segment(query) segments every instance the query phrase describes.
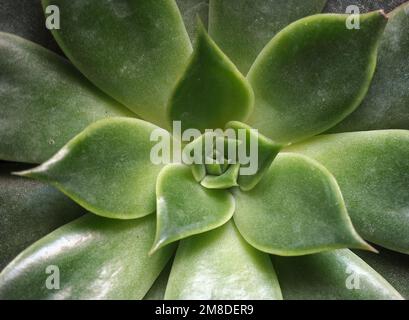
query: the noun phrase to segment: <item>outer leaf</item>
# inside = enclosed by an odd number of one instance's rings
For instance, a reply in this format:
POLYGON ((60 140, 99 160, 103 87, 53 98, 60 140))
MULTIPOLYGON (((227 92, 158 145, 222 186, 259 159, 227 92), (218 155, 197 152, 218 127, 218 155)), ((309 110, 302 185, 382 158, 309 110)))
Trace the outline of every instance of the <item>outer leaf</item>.
POLYGON ((346 26, 347 15, 317 15, 298 20, 277 34, 262 51, 249 72, 248 78, 254 90, 256 99, 254 112, 249 121, 250 125, 258 129, 264 134, 279 143, 293 142, 325 131, 343 119, 358 106, 364 97, 370 84, 375 67, 378 42, 387 20, 382 12, 373 12, 360 16, 360 29, 349 30, 346 26))
POLYGON ((331 249, 350 247, 371 250, 370 246, 364 242, 356 232, 347 213, 340 190, 334 178, 323 166, 308 158, 293 154, 280 154, 274 162, 265 176, 257 186, 248 192, 236 191, 235 196, 237 205, 234 218, 240 232, 247 241, 257 249, 270 253, 287 256, 309 254, 331 249))
POLYGON ((131 114, 127 109, 103 94, 85 79, 66 60, 51 52, 27 40, 5 33, 0 33, 0 159, 14 161, 38 163, 47 159, 63 146, 66 142, 94 121, 108 117, 117 116, 130 116, 131 114))
POLYGON ((19 173, 20 175, 30 177, 51 183, 85 208, 93 213, 110 218, 127 219, 142 217, 155 211, 155 187, 157 175, 163 166, 153 164, 149 156, 154 143, 150 141, 150 135, 155 130, 162 130, 164 135, 169 133, 162 129, 142 120, 126 118, 115 118, 96 122, 74 138, 53 157, 37 168, 19 173))
POLYGON ((238 67, 243 74, 246 74, 259 53, 275 34, 286 26, 294 21, 304 17, 321 11, 326 1, 324 0, 218 0, 210 0, 209 25, 209 32, 212 37, 233 61, 238 67))
POLYGON ((191 45, 181 17, 176 4, 174 0, 153 1, 149 0, 84 0, 80 1, 64 0, 43 0, 43 6, 56 5, 60 8, 61 20, 64 25, 58 30, 53 30, 53 34, 64 52, 79 70, 96 85, 145 119, 162 125, 166 124, 164 120, 164 109, 171 90, 186 64, 187 60, 191 53, 191 45))
POLYGON ((377 68, 370 88, 366 97, 361 105, 351 115, 330 131, 335 132, 381 129, 409 129, 409 32, 409 2, 391 12, 389 21, 386 27, 379 49, 377 68))
POLYGON ((142 299, 166 264, 175 247, 169 247, 158 252, 153 256, 148 256, 148 251, 153 239, 155 224, 153 216, 130 221, 122 221, 102 218, 92 215, 87 215, 62 227, 36 243, 19 255, 0 275, 0 299, 142 299), (47 289, 46 284, 47 278, 51 276, 46 271, 50 265, 58 267, 60 274, 60 290, 47 289))
POLYGON ((256 250, 245 242, 231 221, 222 227, 207 233, 184 240, 180 243, 172 269, 165 295, 165 299, 205 299, 209 300, 228 299, 238 300, 253 299, 282 299, 280 288, 276 275, 268 255, 256 250))
POLYGON ((175 0, 180 10, 188 33, 192 42, 194 42, 196 38, 197 26, 197 17, 198 15, 206 28, 207 28, 208 22, 209 0, 175 0))
POLYGON ((402 299, 399 293, 384 279, 374 270, 358 257, 349 250, 345 249, 299 257, 283 257, 273 256, 273 262, 277 272, 285 299, 309 299, 321 300, 337 299, 366 300, 402 299))
POLYGON ((10 171, 20 170, 25 167, 21 165, 8 163, 0 163, 0 266, 0 270, 24 249, 31 244, 60 226, 73 220, 83 214, 82 208, 77 205, 61 193, 53 188, 42 183, 10 175, 10 171))
POLYGON ((144 297, 143 300, 164 300, 165 293, 167 285, 168 280, 173 262, 173 259, 170 259, 168 263, 156 280, 152 286, 144 297))
POLYGON ((348 211, 357 230, 367 240, 388 248, 405 253, 409 253, 409 131, 397 130, 388 130, 338 134, 321 136, 289 148, 289 152, 300 152, 321 162, 336 178, 343 193, 348 211))
POLYGON ((166 166, 161 172, 158 177, 156 190, 157 200, 157 229, 155 241, 152 248, 152 252, 170 243, 187 237, 196 234, 211 230, 220 226, 227 222, 233 215, 235 207, 234 199, 228 191, 222 190, 211 190, 204 188, 195 180, 189 167, 179 164, 172 164, 166 166))
MULTIPOLYGON (((262 178, 271 165, 273 161, 281 149, 283 147, 264 136, 254 131, 251 127, 239 122, 233 121, 228 123, 226 127, 236 130, 236 134, 238 137, 238 130, 245 130, 246 134, 245 137, 246 141, 242 141, 240 142, 245 143, 247 156, 252 156, 251 151, 251 143, 253 143, 252 139, 257 140, 258 144, 257 153, 257 173, 253 175, 240 175, 238 179, 238 183, 241 189, 245 191, 251 190, 262 178)), ((244 165, 245 167, 248 165, 244 165)))
POLYGON ((394 286, 405 299, 409 299, 409 256, 391 251, 383 248, 378 248, 380 252, 379 254, 374 254, 367 252, 360 251, 355 253, 359 256, 367 263, 371 266, 385 278, 390 284, 394 286))
POLYGON ((244 121, 252 111, 254 99, 253 92, 249 84, 232 63, 210 38, 202 26, 200 24, 194 53, 186 70, 176 87, 170 100, 168 112, 170 121, 181 120, 182 129, 196 128, 204 132, 207 129, 223 128, 228 121, 233 120, 244 121))

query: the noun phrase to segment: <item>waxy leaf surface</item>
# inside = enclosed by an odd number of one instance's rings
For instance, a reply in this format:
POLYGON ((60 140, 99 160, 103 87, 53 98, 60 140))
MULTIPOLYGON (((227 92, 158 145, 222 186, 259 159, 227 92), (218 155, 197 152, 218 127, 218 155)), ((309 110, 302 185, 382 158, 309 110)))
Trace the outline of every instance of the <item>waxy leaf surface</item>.
POLYGON ((391 300, 398 300, 402 299, 401 295, 381 276, 361 259, 357 256, 347 249, 297 257, 282 257, 274 256, 272 259, 278 275, 283 293, 284 299, 297 300, 391 300))
POLYGON ((73 139, 48 161, 36 168, 18 173, 22 175, 51 183, 85 208, 95 214, 111 218, 130 219, 141 217, 155 212, 155 192, 156 178, 163 165, 155 165, 151 160, 150 154, 155 142, 150 141, 151 133, 155 130, 160 130, 164 136, 169 135, 165 130, 142 120, 126 118, 112 118, 94 123, 73 139))
POLYGON ((382 131, 374 131, 336 134, 320 136, 291 147, 287 151, 302 153, 322 163, 336 178, 342 191, 349 214, 358 232, 367 240, 387 248, 409 254, 409 131, 399 130, 384 130, 382 131))
POLYGON ((320 133, 335 125, 357 108, 366 94, 375 69, 378 43, 387 21, 382 12, 373 12, 360 16, 360 29, 348 29, 347 24, 348 15, 321 14, 301 19, 288 26, 275 36, 262 51, 249 71, 248 78, 254 90, 255 96, 255 109, 249 120, 250 125, 260 130, 263 134, 279 143, 294 142, 320 133))
POLYGON ((39 163, 48 159, 68 141, 94 121, 113 116, 132 116, 131 112, 127 109, 101 92, 87 80, 67 61, 54 53, 31 42, 10 34, 0 32, 0 159, 4 160, 34 163, 39 163))
POLYGON ((209 23, 209 32, 211 36, 222 49, 232 60, 237 65, 241 72, 245 75, 260 52, 276 33, 294 21, 321 11, 326 1, 324 0, 210 0, 209 23))
POLYGON ((204 188, 195 180, 189 167, 179 164, 172 164, 165 167, 158 176, 156 192, 157 198, 157 231, 154 246, 153 244, 152 252, 167 244, 187 237, 196 234, 208 231, 218 227, 225 223, 232 217, 235 207, 234 200, 231 194, 225 190, 212 190, 204 188))
POLYGON ((222 299, 229 300, 263 299, 278 300, 282 299, 280 287, 274 270, 268 255, 257 250, 250 246, 241 236, 231 221, 224 226, 201 235, 195 236, 181 241, 173 264, 166 291, 165 299, 191 299, 218 300, 222 299))
POLYGON ((43 6, 58 5, 60 12, 61 28, 52 30, 54 36, 64 52, 78 69, 97 86, 132 110, 144 119, 162 126, 166 125, 165 119, 165 106, 170 93, 183 70, 191 53, 191 44, 175 0, 154 1, 150 0, 83 0, 79 1, 65 0, 43 0, 43 6))
POLYGON ((220 50, 200 24, 194 52, 186 70, 176 87, 169 102, 168 113, 171 121, 181 121, 182 129, 196 128, 203 132, 207 129, 212 129, 223 128, 228 121, 234 120, 245 121, 252 111, 254 100, 253 92, 248 82, 240 73, 224 53, 220 50))
POLYGON ((332 249, 349 247, 364 249, 370 249, 369 245, 364 242, 356 232, 350 220, 339 188, 333 176, 322 166, 314 160, 294 154, 280 154, 257 186, 248 192, 243 192, 237 189, 234 193, 236 200, 236 210, 234 219, 240 232, 247 241, 256 248, 263 251, 279 255, 290 256, 308 254, 332 249))
POLYGON ((127 221, 108 219, 89 214, 60 228, 34 244, 20 254, 0 275, 0 299, 142 299, 162 270, 176 248, 169 246, 159 251, 155 255, 149 256, 148 252, 154 237, 155 221, 153 216, 127 221), (48 277, 55 275, 55 268, 49 270, 49 266, 59 267, 59 290, 46 288, 56 282, 47 282, 48 277))

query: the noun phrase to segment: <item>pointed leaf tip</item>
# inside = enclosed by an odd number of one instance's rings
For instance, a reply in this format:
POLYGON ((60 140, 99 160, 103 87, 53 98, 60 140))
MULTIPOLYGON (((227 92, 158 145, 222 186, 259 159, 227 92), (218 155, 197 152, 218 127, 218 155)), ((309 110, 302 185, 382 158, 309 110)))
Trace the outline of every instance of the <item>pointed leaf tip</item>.
POLYGON ((235 207, 235 203, 232 195, 227 190, 212 190, 204 188, 195 180, 189 167, 179 164, 173 164, 165 166, 158 176, 156 189, 157 203, 157 227, 155 240, 150 252, 153 253, 158 249, 170 243, 190 236, 196 234, 211 230, 224 224, 232 217, 235 207))
POLYGON ((252 190, 245 192, 235 189, 236 209, 234 220, 239 230, 245 239, 257 249, 273 254, 287 256, 303 255, 347 247, 374 251, 356 232, 348 215, 342 195, 334 177, 319 163, 307 157, 300 157, 295 154, 285 153, 278 156, 262 180, 252 190))
POLYGON ((348 15, 328 14, 320 14, 299 20, 288 26, 275 36, 259 55, 248 74, 248 78, 254 90, 255 96, 255 109, 249 120, 250 125, 260 130, 263 134, 280 143, 295 142, 320 133, 330 128, 342 120, 356 109, 365 97, 375 71, 378 44, 387 21, 382 11, 360 15, 359 29, 351 28, 347 25, 348 15))
POLYGON ((251 86, 245 78, 228 58, 218 47, 201 24, 199 21, 198 33, 194 51, 189 63, 183 75, 177 84, 170 99, 167 110, 169 122, 176 121, 181 121, 182 129, 196 128, 204 132, 205 129, 212 129, 223 128, 226 123, 231 120, 237 120, 242 121, 246 120, 253 110, 254 96, 251 86))

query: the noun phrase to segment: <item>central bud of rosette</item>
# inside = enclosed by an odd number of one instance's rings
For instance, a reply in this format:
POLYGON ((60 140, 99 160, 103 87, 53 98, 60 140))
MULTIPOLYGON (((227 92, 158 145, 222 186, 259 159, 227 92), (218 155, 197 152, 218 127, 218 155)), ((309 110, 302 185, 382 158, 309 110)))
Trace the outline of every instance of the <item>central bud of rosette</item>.
POLYGON ((282 147, 261 134, 256 130, 241 122, 233 121, 228 123, 224 129, 208 129, 200 136, 194 128, 190 133, 189 129, 185 130, 178 141, 181 141, 182 149, 180 161, 184 164, 191 166, 193 177, 204 187, 210 189, 226 189, 238 186, 244 190, 250 190, 258 183, 282 147), (191 142, 183 141, 185 137, 189 137, 191 142))

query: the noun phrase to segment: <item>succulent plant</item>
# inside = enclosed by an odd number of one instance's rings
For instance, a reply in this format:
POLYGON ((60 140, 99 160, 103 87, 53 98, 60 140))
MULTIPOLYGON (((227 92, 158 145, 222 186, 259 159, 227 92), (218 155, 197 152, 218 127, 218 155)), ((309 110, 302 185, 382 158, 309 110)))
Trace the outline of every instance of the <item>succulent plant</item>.
POLYGON ((325 0, 177 0, 42 0, 44 10, 55 5, 59 10, 61 26, 51 31, 68 60, 32 42, 6 32, 0 33, 0 157, 3 161, 0 172, 1 266, 12 260, 0 273, 0 299, 400 299, 409 297, 409 32, 409 2, 400 6, 387 15, 380 10, 353 16, 345 14, 321 14, 325 0), (257 170, 245 175, 246 164, 231 161, 230 154, 213 147, 201 154, 201 159, 221 160, 205 163, 195 161, 189 164, 174 158, 155 164, 151 158, 161 136, 174 149, 183 148, 185 158, 209 136, 209 129, 245 133, 232 138, 224 134, 211 137, 223 146, 248 149, 249 142, 256 142, 257 170), (174 130, 173 124, 181 123, 181 130, 196 129, 197 135, 181 142, 174 130), (351 27, 351 18, 360 23, 351 27))

